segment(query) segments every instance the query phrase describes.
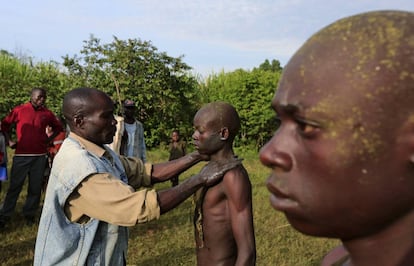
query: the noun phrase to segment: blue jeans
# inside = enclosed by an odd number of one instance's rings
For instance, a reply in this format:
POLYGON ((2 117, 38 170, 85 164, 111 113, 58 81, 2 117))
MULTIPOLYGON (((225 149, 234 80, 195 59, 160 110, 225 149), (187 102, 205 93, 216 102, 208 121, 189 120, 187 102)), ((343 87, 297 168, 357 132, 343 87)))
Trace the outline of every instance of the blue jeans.
POLYGON ((13 213, 20 193, 23 187, 26 176, 28 176, 29 180, 26 200, 23 209, 23 215, 27 217, 32 217, 36 215, 40 202, 43 177, 44 177, 44 172, 47 159, 46 155, 40 155, 38 156, 14 156, 11 169, 9 190, 8 189, 0 215, 10 217, 13 213))

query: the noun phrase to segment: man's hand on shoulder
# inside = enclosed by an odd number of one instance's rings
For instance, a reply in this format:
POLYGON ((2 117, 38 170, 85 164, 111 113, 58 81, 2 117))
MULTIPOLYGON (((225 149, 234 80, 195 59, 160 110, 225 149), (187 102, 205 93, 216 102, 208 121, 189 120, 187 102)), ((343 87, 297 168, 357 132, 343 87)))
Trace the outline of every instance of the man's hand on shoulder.
POLYGON ((210 156, 209 155, 201 154, 197 151, 195 151, 190 153, 189 152, 188 156, 193 159, 199 161, 208 161, 210 160, 210 156))
POLYGON ((240 165, 243 159, 235 158, 232 159, 224 161, 210 161, 207 165, 202 168, 199 174, 200 176, 204 181, 205 186, 211 186, 215 184, 220 181, 226 172, 231 169, 236 167, 236 166, 240 165))

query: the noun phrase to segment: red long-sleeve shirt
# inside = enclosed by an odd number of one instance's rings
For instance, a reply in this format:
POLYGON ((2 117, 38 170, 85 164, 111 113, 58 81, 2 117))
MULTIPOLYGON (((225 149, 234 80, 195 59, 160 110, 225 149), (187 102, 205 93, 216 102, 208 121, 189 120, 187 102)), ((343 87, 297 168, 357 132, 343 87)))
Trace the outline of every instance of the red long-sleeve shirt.
POLYGON ((47 125, 49 125, 56 131, 62 131, 63 129, 61 123, 51 111, 44 107, 39 107, 36 110, 29 101, 27 103, 17 106, 2 120, 1 125, 2 132, 10 132, 10 128, 14 123, 16 126, 17 142, 17 146, 15 151, 15 155, 39 155, 46 154, 47 150, 47 141, 48 137, 45 131, 47 125))

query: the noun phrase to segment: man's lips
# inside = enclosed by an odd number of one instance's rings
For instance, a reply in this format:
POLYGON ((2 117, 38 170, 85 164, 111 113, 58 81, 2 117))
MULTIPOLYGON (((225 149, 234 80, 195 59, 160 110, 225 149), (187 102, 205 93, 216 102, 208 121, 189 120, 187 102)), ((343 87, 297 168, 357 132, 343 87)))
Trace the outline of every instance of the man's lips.
POLYGON ((269 177, 268 181, 266 183, 267 188, 271 194, 270 198, 270 202, 273 207, 274 208, 280 211, 288 211, 294 208, 297 208, 299 204, 287 193, 282 191, 283 190, 276 185, 276 184, 281 182, 273 182, 271 181, 275 179, 274 177, 269 177))

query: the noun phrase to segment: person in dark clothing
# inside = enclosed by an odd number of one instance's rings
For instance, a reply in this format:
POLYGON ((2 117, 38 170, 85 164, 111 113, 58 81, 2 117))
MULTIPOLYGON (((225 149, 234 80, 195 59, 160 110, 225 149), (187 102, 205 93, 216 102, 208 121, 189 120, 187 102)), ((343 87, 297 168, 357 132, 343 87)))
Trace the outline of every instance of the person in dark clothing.
MULTIPOLYGON (((169 161, 180 158, 186 155, 186 142, 180 138, 180 134, 178 130, 174 130, 172 133, 171 137, 171 141, 169 145, 169 161)), ((179 175, 175 175, 171 180, 172 186, 175 186, 179 184, 179 175)))

